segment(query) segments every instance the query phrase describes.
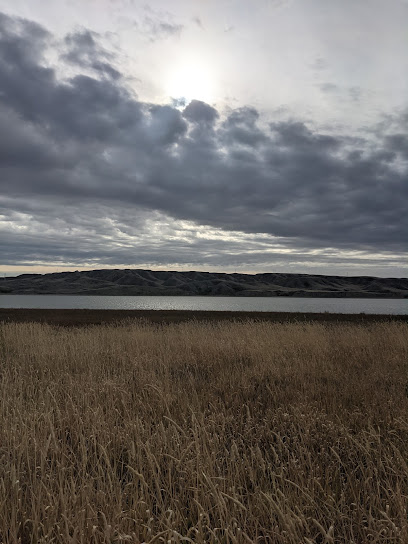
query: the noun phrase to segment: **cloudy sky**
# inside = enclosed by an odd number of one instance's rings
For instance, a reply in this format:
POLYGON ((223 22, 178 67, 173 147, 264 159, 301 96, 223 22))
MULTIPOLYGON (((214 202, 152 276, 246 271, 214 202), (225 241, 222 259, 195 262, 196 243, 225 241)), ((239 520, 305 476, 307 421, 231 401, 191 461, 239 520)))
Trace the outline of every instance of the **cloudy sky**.
POLYGON ((408 216, 408 0, 0 0, 0 273, 40 272, 113 267, 189 270, 407 276, 408 216))

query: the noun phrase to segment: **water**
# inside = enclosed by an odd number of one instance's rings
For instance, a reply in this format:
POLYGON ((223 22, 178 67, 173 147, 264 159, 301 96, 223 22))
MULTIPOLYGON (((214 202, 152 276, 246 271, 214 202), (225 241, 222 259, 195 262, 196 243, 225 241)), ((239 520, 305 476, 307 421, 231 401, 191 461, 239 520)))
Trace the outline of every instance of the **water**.
POLYGON ((228 311, 314 312, 384 314, 408 314, 408 299, 402 299, 314 298, 270 297, 231 297, 175 296, 107 296, 53 295, 0 295, 0 308, 81 309, 119 309, 128 310, 133 309, 156 310, 195 310, 228 311))

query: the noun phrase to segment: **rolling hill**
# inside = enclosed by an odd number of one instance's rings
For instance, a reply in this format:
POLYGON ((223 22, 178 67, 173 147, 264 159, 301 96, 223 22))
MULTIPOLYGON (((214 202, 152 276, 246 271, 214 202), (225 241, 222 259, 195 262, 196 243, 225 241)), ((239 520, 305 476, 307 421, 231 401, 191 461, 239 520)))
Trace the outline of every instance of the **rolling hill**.
POLYGON ((364 276, 350 277, 301 274, 269 273, 253 274, 200 272, 196 271, 183 272, 134 269, 103 269, 90 271, 41 274, 25 274, 14 277, 0 278, 0 294, 55 294, 78 295, 130 295, 239 296, 282 296, 305 297, 360 297, 383 298, 408 298, 408 278, 381 278, 364 276))

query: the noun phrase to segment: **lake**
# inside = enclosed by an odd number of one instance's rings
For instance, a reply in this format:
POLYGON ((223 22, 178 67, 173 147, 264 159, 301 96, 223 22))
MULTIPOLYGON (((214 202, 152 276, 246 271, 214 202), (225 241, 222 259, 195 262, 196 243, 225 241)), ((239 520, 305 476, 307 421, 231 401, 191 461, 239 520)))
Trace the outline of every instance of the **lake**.
POLYGON ((266 297, 221 297, 199 296, 93 296, 68 295, 0 295, 0 308, 73 309, 118 309, 129 310, 133 309, 154 310, 197 310, 222 311, 308 312, 324 312, 353 314, 357 313, 376 314, 408 314, 408 299, 324 298, 266 297))

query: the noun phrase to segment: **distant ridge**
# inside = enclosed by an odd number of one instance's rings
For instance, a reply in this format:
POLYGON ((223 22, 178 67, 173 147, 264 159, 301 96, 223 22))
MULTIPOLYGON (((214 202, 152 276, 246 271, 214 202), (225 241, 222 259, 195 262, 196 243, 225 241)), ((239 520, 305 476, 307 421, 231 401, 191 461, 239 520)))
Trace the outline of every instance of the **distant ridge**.
POLYGON ((236 273, 232 273, 155 271, 139 269, 102 269, 89 271, 52 273, 48 274, 25 274, 15 277, 0 278, 0 294, 56 294, 79 295, 119 295, 130 296, 134 295, 217 296, 281 296, 304 297, 408 298, 408 278, 381 278, 365 276, 349 277, 301 274, 267 273, 253 275, 236 273))

